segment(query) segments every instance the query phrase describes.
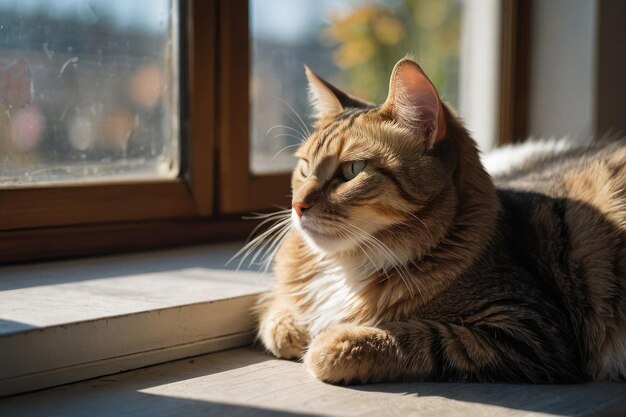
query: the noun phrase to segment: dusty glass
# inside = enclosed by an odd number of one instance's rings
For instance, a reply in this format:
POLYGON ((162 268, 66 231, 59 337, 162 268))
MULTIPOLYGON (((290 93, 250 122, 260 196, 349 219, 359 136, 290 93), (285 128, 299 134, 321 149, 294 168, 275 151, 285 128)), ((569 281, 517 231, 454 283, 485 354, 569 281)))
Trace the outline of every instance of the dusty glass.
POLYGON ((310 126, 303 64, 307 64, 318 74, 353 94, 373 102, 383 102, 387 93, 389 74, 394 64, 408 52, 412 52, 433 81, 444 99, 458 107, 459 89, 461 27, 465 0, 250 0, 250 26, 252 65, 250 74, 251 110, 251 172, 258 173, 289 171, 295 163, 292 153, 310 126))
POLYGON ((178 6, 175 0, 1 0, 0 5, 0 186, 7 187, 59 183, 153 179, 178 176, 179 166, 178 6))

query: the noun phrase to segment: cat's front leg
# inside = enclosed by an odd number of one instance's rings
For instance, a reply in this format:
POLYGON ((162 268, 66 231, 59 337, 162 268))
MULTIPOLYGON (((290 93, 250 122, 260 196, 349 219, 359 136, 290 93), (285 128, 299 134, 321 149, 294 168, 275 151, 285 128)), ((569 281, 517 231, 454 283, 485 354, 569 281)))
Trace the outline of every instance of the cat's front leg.
POLYGON ((295 315, 288 308, 283 308, 277 303, 270 303, 260 314, 259 338, 265 347, 275 356, 279 358, 292 359, 301 357, 307 347, 309 340, 309 335, 307 329, 299 323, 295 315))
POLYGON ((363 383, 397 379, 399 373, 397 355, 395 351, 397 345, 392 335, 380 328, 344 324, 330 327, 321 333, 313 339, 308 350, 303 359, 309 371, 320 380, 331 383, 363 383))
POLYGON ((313 374, 322 381, 333 383, 358 383, 405 380, 419 381, 425 379, 442 381, 525 382, 559 383, 581 381, 574 354, 554 333, 549 336, 534 331, 541 325, 528 319, 523 324, 510 318, 506 321, 465 326, 428 320, 411 320, 383 324, 379 327, 370 327, 345 324, 330 327, 314 338, 304 358, 304 363, 313 374))

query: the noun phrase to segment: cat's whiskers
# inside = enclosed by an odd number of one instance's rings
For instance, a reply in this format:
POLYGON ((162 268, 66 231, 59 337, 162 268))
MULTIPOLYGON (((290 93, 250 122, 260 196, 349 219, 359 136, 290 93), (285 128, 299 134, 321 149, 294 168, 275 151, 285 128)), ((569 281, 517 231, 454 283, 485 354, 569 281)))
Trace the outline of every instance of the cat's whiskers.
POLYGON ((430 240, 431 245, 433 245, 436 243, 433 234, 432 236, 432 232, 428 227, 423 220, 413 213, 409 211, 404 211, 404 213, 412 217, 422 224, 424 228, 425 231, 428 232, 430 240))
POLYGON ((263 239, 260 240, 256 250, 254 254, 250 260, 250 264, 255 264, 257 259, 264 253, 266 253, 268 243, 273 242, 278 235, 282 232, 284 226, 286 226, 286 222, 278 222, 269 230, 267 232, 263 239))
POLYGON ((293 119, 294 118, 289 115, 289 113, 285 112, 288 117, 290 117, 291 120, 295 122, 299 121, 298 125, 302 130, 303 136, 309 136, 312 134, 311 133, 303 119, 300 115, 289 103, 282 99, 283 98, 278 97, 278 100, 282 102, 292 113, 294 115, 297 117, 297 121, 293 119))
MULTIPOLYGON (((340 229, 338 232, 342 237, 348 240, 357 246, 363 253, 367 259, 365 262, 365 268, 368 261, 372 268, 372 272, 373 272, 379 269, 377 265, 374 261, 372 257, 368 253, 368 249, 375 250, 368 241, 361 240, 357 239, 357 236, 349 229, 340 223, 334 225, 340 229), (365 247, 361 246, 365 244, 365 247)), ((363 273, 368 274, 371 272, 366 270, 363 273)), ((388 276, 385 270, 384 273, 388 276)))
MULTIPOLYGON (((263 253, 264 246, 268 240, 272 238, 279 233, 282 228, 288 226, 288 220, 285 219, 277 222, 277 223, 269 228, 269 229, 252 240, 242 249, 244 254, 239 264, 239 269, 247 257, 253 255, 252 259, 249 261, 249 265, 253 265, 258 257, 263 253)), ((235 257, 239 255, 239 253, 235 255, 235 257)))
MULTIPOLYGON (((287 149, 294 147, 297 147, 301 145, 299 144, 290 144, 292 145, 288 145, 279 150, 272 158, 272 161, 282 152, 287 149)), ((288 135, 291 136, 293 135, 288 135)))
POLYGON ((251 216, 245 216, 241 218, 248 220, 254 220, 265 219, 261 223, 254 228, 249 236, 253 236, 261 227, 269 222, 279 219, 284 218, 290 217, 291 213, 291 209, 283 209, 276 212, 268 213, 251 213, 251 216))
POLYGON ((303 139, 300 137, 296 135, 289 133, 281 133, 271 137, 271 139, 273 139, 281 137, 290 137, 300 141, 301 142, 297 144, 293 144, 296 146, 300 146, 300 143, 301 145, 303 139))
POLYGON ((227 263, 226 266, 234 260, 241 256, 237 269, 238 271, 248 257, 252 256, 248 264, 252 266, 261 255, 266 254, 261 263, 265 271, 267 271, 272 260, 280 246, 280 244, 292 226, 290 216, 291 210, 282 210, 278 212, 267 214, 257 214, 256 216, 247 218, 260 219, 265 219, 252 231, 251 237, 264 225, 271 222, 276 222, 262 233, 248 241, 227 263))
MULTIPOLYGON (((395 261, 390 259, 385 252, 384 248, 378 248, 370 238, 364 237, 349 228, 347 224, 344 224, 336 218, 326 218, 336 230, 337 234, 350 242, 357 248, 355 252, 362 252, 367 259, 363 260, 363 271, 356 271, 361 275, 368 275, 382 269, 382 271, 387 279, 389 278, 388 272, 384 266, 384 262, 391 264, 395 261), (377 263, 368 251, 368 250, 375 254, 381 254, 385 259, 381 266, 380 262, 377 263), (368 261, 371 266, 371 270, 367 270, 368 261)), ((318 220, 323 220, 325 219, 322 215, 318 220)), ((354 268, 356 270, 359 265, 354 268)))
MULTIPOLYGON (((344 224, 352 228, 354 233, 364 241, 369 241, 377 248, 388 263, 390 267, 396 271, 405 285, 411 296, 414 296, 415 287, 412 283, 411 275, 409 270, 399 258, 382 242, 377 238, 368 232, 345 220, 344 224)), ((384 265, 381 269, 386 272, 384 265)))
POLYGON ((290 223, 285 227, 283 227, 282 231, 278 232, 272 242, 268 247, 266 251, 270 253, 267 257, 263 268, 264 272, 268 271, 271 264, 283 241, 287 234, 292 228, 292 224, 290 223))
MULTIPOLYGON (((261 245, 261 246, 257 252, 260 254, 262 253, 265 257, 261 263, 260 263, 263 267, 264 272, 267 272, 276 253, 280 246, 280 244, 285 236, 291 229, 291 222, 287 222, 277 229, 278 230, 269 237, 265 243, 261 245)), ((254 262, 255 258, 251 261, 254 262)))
MULTIPOLYGON (((279 128, 284 129, 291 131, 295 133, 292 137, 296 138, 302 142, 306 140, 306 138, 305 134, 301 131, 289 126, 279 124, 279 125, 272 126, 266 133, 266 137, 274 130, 279 128)), ((285 133, 284 133, 277 135, 273 137, 279 137, 282 135, 288 135, 285 133)))

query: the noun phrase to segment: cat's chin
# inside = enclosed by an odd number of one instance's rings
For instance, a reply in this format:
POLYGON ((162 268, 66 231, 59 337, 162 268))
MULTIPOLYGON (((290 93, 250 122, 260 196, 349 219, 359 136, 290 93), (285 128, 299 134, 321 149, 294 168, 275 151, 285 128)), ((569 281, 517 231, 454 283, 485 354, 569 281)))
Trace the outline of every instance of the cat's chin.
POLYGON ((299 219, 292 213, 292 222, 299 234, 314 252, 321 254, 331 254, 347 252, 353 249, 355 245, 354 242, 348 239, 337 236, 327 234, 316 229, 312 226, 308 226, 299 219))
POLYGON ((342 238, 328 237, 323 236, 310 232, 305 229, 300 229, 299 232, 305 241, 314 252, 322 254, 332 254, 348 252, 353 248, 354 244, 342 238))

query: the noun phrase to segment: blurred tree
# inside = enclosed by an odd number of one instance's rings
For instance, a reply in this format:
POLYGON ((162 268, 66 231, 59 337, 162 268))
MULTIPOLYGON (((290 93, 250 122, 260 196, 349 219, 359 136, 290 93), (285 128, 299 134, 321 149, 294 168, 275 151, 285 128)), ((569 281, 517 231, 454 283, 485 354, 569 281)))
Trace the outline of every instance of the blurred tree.
POLYGON ((342 83, 353 94, 380 103, 385 99, 388 87, 388 77, 393 64, 407 53, 413 54, 432 80, 445 100, 449 101, 454 105, 458 105, 458 89, 459 47, 463 0, 398 0, 394 1, 362 1, 348 12, 331 11, 328 16, 329 24, 320 34, 320 39, 325 45, 333 47, 333 61, 343 71, 340 75, 342 83))

